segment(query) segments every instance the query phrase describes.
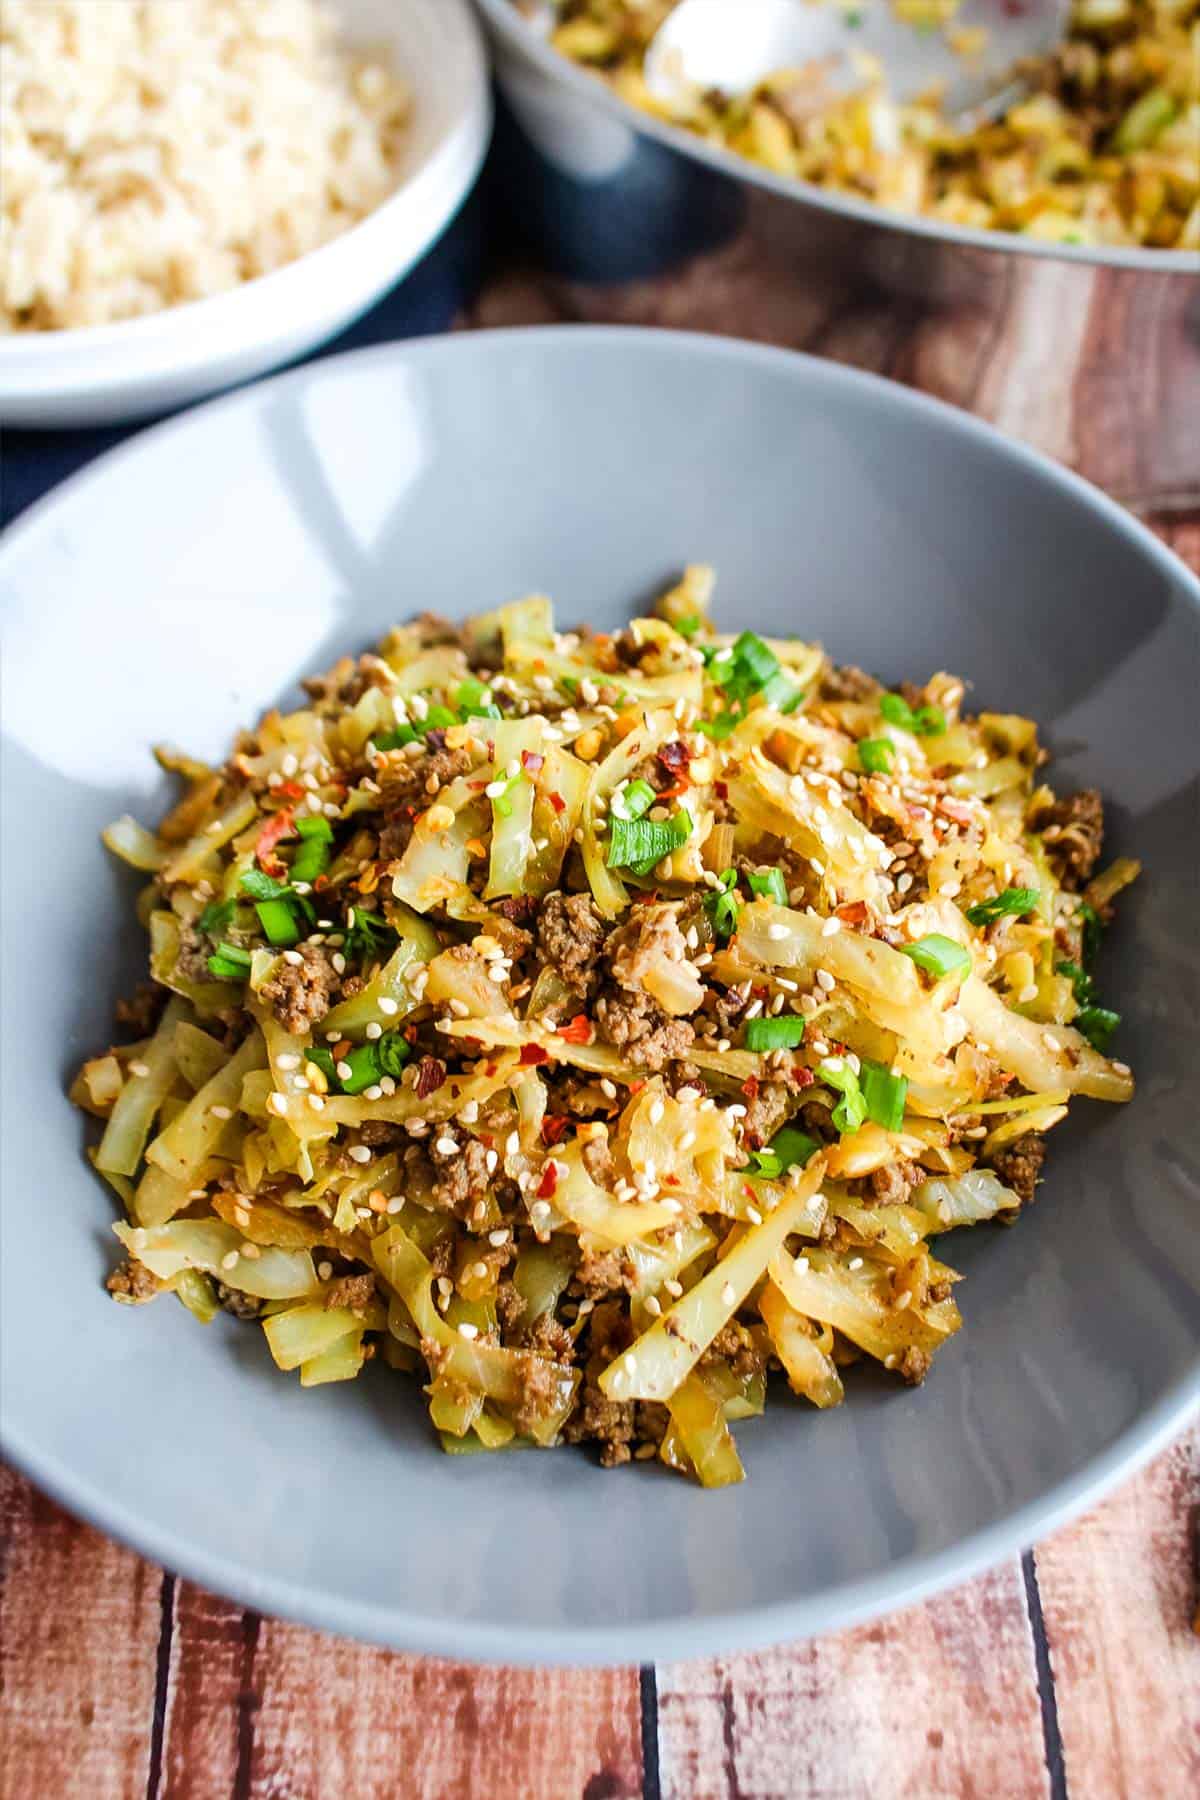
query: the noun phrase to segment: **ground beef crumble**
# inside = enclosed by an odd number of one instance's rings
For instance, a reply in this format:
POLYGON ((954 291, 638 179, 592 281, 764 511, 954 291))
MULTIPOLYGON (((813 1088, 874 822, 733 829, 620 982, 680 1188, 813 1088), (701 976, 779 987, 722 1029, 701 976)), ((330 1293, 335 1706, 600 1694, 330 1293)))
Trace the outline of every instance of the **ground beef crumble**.
POLYGON ((343 1276, 331 1283, 326 1292, 324 1303, 326 1310, 345 1308, 358 1313, 364 1312, 377 1293, 376 1278, 372 1273, 343 1276))
POLYGON ((595 1005, 595 1021, 602 1034, 633 1063, 641 1065, 653 1072, 660 1072, 669 1061, 686 1056, 694 1041, 694 1029, 688 1020, 670 1017, 649 995, 639 990, 627 992, 612 990, 601 994, 595 1005))
POLYGON ((1104 812, 1102 798, 1098 790, 1086 789, 1037 809, 1030 822, 1043 836, 1049 858, 1064 888, 1076 892, 1087 884, 1100 856, 1104 833, 1104 812))
POLYGON ((141 1303, 151 1300, 166 1289, 166 1285, 141 1263, 134 1260, 129 1260, 120 1264, 109 1276, 106 1283, 107 1289, 116 1299, 132 1303, 141 1303))
POLYGON ((292 1035, 304 1035, 325 1018, 339 985, 339 977, 324 947, 303 943, 291 954, 300 958, 299 963, 280 956, 272 974, 260 990, 261 997, 271 1008, 277 1021, 292 1035))
POLYGON ((1027 1133, 1010 1144, 993 1151, 988 1161, 1001 1181, 1018 1195, 1024 1205, 1033 1201, 1046 1153, 1046 1141, 1040 1134, 1027 1133))
POLYGON ((537 920, 537 942, 542 958, 558 974, 565 984, 586 999, 594 992, 598 978, 597 966, 607 935, 606 928, 589 894, 550 893, 543 902, 537 920))

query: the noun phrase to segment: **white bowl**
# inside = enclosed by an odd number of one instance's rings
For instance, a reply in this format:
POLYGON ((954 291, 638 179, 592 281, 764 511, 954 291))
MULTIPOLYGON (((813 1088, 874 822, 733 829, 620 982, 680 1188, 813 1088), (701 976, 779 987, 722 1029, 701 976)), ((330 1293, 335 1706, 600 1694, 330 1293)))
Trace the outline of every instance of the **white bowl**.
POLYGON ((282 268, 224 293, 121 323, 61 331, 18 333, 0 337, 0 424, 31 427, 85 426, 134 420, 167 410, 274 368, 316 346, 353 320, 407 273, 447 227, 472 186, 486 151, 492 115, 486 56, 468 0, 333 0, 351 43, 386 46, 411 87, 414 113, 399 187, 381 206, 341 236, 282 268))

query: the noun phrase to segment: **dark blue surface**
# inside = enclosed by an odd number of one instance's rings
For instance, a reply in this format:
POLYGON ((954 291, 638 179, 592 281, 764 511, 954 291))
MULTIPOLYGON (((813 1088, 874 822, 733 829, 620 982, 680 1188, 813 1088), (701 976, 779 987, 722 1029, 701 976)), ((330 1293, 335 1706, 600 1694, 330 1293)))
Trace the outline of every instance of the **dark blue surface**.
MULTIPOLYGON (((409 275, 352 326, 312 354, 307 360, 400 338, 428 335, 448 329, 462 306, 473 300, 481 281, 486 239, 485 220, 489 213, 486 178, 477 186, 444 236, 409 275)), ((0 527, 6 526, 25 508, 104 451, 121 442, 153 421, 138 424, 67 431, 6 430, 0 443, 0 527)))

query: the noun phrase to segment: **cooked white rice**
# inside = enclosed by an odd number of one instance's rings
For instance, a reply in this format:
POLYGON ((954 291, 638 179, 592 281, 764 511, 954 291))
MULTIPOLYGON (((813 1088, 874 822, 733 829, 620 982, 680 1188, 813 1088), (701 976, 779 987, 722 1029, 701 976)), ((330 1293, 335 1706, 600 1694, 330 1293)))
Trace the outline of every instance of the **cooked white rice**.
POLYGON ((226 290, 291 261, 339 234, 375 208, 396 186, 408 100, 404 86, 382 58, 347 53, 331 14, 309 0, 0 0, 0 330, 49 330, 125 319, 226 290))

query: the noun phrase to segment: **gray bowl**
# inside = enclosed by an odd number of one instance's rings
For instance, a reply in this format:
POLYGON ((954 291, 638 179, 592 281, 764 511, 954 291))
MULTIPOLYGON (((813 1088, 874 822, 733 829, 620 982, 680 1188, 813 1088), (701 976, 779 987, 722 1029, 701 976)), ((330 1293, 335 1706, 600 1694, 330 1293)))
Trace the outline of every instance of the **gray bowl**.
POLYGON ((0 545, 5 634, 3 1294, 0 1412, 7 1455, 65 1504, 158 1560, 258 1608, 421 1651, 510 1660, 633 1660, 817 1632, 914 1599, 1051 1530, 1165 1441, 1200 1394, 1200 994, 1198 990, 1200 587, 1140 526, 1083 483, 953 410, 846 369, 720 340, 568 327, 381 347, 297 370, 139 436, 37 506, 0 545), (603 1474, 582 1450, 449 1460, 435 1447, 416 1385, 381 1369, 354 1384, 305 1392, 271 1366, 261 1336, 223 1317, 204 1330, 172 1299, 132 1313, 104 1295, 113 1205, 82 1159, 85 1128, 62 1091, 79 1058, 107 1040, 111 1006, 144 958, 128 881, 100 849, 98 829, 122 809, 152 819, 166 797, 146 752, 164 738, 209 755, 296 681, 421 606, 462 614, 539 586, 557 597, 563 616, 612 626, 688 558, 718 565, 720 611, 737 624, 809 634, 893 679, 943 666, 972 676, 980 705, 1026 710, 1045 723, 1063 787, 1097 782, 1113 800, 1113 847, 1146 861, 1103 957, 1103 995, 1126 1014, 1119 1043, 1141 1078, 1138 1100, 1122 1112, 1083 1102, 1056 1137, 1041 1200, 1016 1229, 964 1232, 952 1244, 967 1324, 922 1390, 852 1379, 848 1405, 824 1415, 783 1397, 738 1431, 749 1474, 744 1487, 709 1495, 651 1466, 603 1474))
POLYGON ((761 287, 771 297, 763 316, 777 320, 791 301, 800 313, 814 272, 837 273, 933 304, 990 304, 1003 298, 1011 253, 1195 278, 1199 263, 1194 252, 1052 244, 1018 234, 986 232, 891 212, 864 201, 777 174, 635 109, 590 73, 553 50, 507 0, 476 0, 491 41, 500 91, 506 103, 496 159, 515 213, 538 247, 539 258, 583 292, 594 289, 589 316, 602 317, 616 290, 632 288, 644 310, 656 284, 699 262, 701 276, 689 291, 689 323, 708 327, 703 288, 713 291, 713 327, 729 329, 722 273, 731 260, 756 266, 761 287))

